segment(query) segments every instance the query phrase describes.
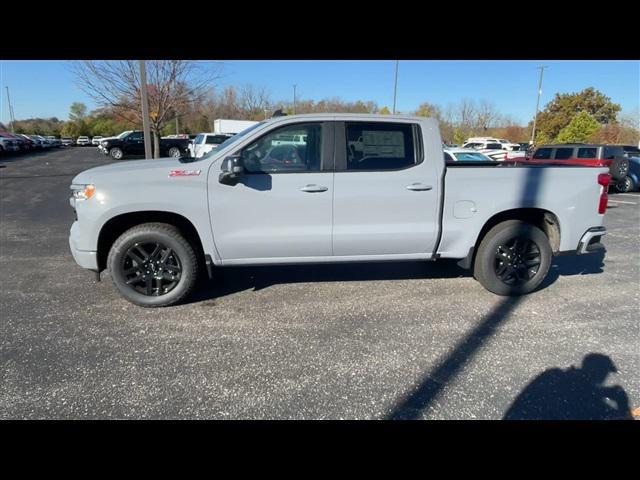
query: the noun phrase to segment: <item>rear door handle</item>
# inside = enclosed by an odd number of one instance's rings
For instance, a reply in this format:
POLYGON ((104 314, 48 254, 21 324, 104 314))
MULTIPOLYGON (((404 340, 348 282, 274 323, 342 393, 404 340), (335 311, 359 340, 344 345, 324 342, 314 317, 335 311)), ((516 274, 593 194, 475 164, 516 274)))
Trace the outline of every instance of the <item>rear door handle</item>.
POLYGON ((309 193, 313 193, 324 192, 328 190, 328 187, 314 184, 309 184, 305 186, 300 188, 301 191, 309 193))
POLYGON ((431 190, 433 187, 431 185, 427 185, 420 183, 414 183, 405 187, 409 190, 416 191, 424 191, 431 190))

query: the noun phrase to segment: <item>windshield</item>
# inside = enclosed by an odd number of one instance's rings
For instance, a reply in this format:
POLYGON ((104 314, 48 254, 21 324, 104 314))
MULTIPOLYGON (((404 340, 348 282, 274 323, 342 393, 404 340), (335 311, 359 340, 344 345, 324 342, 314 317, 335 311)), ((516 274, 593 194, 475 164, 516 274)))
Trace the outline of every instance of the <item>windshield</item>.
POLYGON ((208 152, 199 159, 200 160, 209 158, 214 155, 219 151, 236 142, 252 131, 264 124, 264 121, 253 125, 229 138, 220 144, 215 148, 208 152))
POLYGON ((123 132, 116 137, 120 139, 126 136, 131 133, 133 132, 131 131, 127 131, 123 132))

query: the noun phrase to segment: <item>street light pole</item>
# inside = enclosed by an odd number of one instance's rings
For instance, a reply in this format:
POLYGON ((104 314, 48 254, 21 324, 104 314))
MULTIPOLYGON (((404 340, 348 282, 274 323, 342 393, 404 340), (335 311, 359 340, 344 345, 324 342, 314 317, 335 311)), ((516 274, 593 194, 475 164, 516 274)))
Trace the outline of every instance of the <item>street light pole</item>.
POLYGON ((397 113, 396 112, 396 102, 397 86, 398 72, 399 60, 396 60, 395 67, 395 76, 394 87, 393 108, 393 114, 397 113))
POLYGON ((531 139, 529 144, 533 145, 535 141, 535 137, 537 118, 539 107, 540 98, 542 90, 541 91, 543 77, 543 73, 545 68, 549 68, 546 66, 537 67, 540 71, 540 75, 538 89, 538 93, 535 113, 531 139))
POLYGON ((11 133, 16 133, 14 132, 15 126, 15 120, 13 115, 13 111, 10 99, 9 90, 8 86, 6 86, 7 97, 8 101, 9 112, 9 116, 11 125, 11 133))
POLYGON ((147 91, 147 84, 146 75, 145 60, 140 60, 139 62, 141 86, 140 87, 141 91, 142 113, 143 130, 144 136, 145 158, 149 159, 153 158, 152 154, 150 132, 149 111, 147 91))
POLYGON ((297 85, 295 83, 293 86, 293 113, 295 116, 296 112, 296 89, 297 85))

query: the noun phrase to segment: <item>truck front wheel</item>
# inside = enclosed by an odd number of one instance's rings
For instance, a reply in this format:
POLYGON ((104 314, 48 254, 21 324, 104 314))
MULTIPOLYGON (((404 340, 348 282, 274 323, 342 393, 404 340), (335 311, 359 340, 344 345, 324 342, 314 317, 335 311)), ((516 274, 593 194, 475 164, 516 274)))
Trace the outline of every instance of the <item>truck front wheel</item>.
POLYGON ((107 263, 112 279, 116 287, 127 300, 137 305, 145 307, 159 307, 173 305, 185 299, 192 291, 196 284, 199 269, 198 259, 193 247, 174 226, 162 223, 146 223, 131 228, 123 233, 114 243, 109 252, 107 263))
POLYGON ((122 159, 124 155, 122 149, 118 148, 119 147, 114 147, 109 150, 110 155, 113 159, 118 160, 122 159))
POLYGON ((552 253, 548 238, 542 230, 531 224, 518 220, 508 220, 497 225, 490 229, 482 240, 478 249, 474 265, 474 274, 478 281, 488 290, 496 294, 505 296, 526 294, 535 290, 546 277, 551 264, 552 253))

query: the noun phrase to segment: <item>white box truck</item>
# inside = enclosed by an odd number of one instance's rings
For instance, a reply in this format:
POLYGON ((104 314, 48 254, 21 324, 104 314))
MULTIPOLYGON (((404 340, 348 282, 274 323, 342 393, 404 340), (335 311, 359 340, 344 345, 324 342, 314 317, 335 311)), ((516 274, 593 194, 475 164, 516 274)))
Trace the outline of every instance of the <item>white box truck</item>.
POLYGON ((236 120, 224 119, 215 119, 214 122, 214 133, 219 134, 235 134, 240 132, 254 125, 259 122, 253 121, 236 120))

